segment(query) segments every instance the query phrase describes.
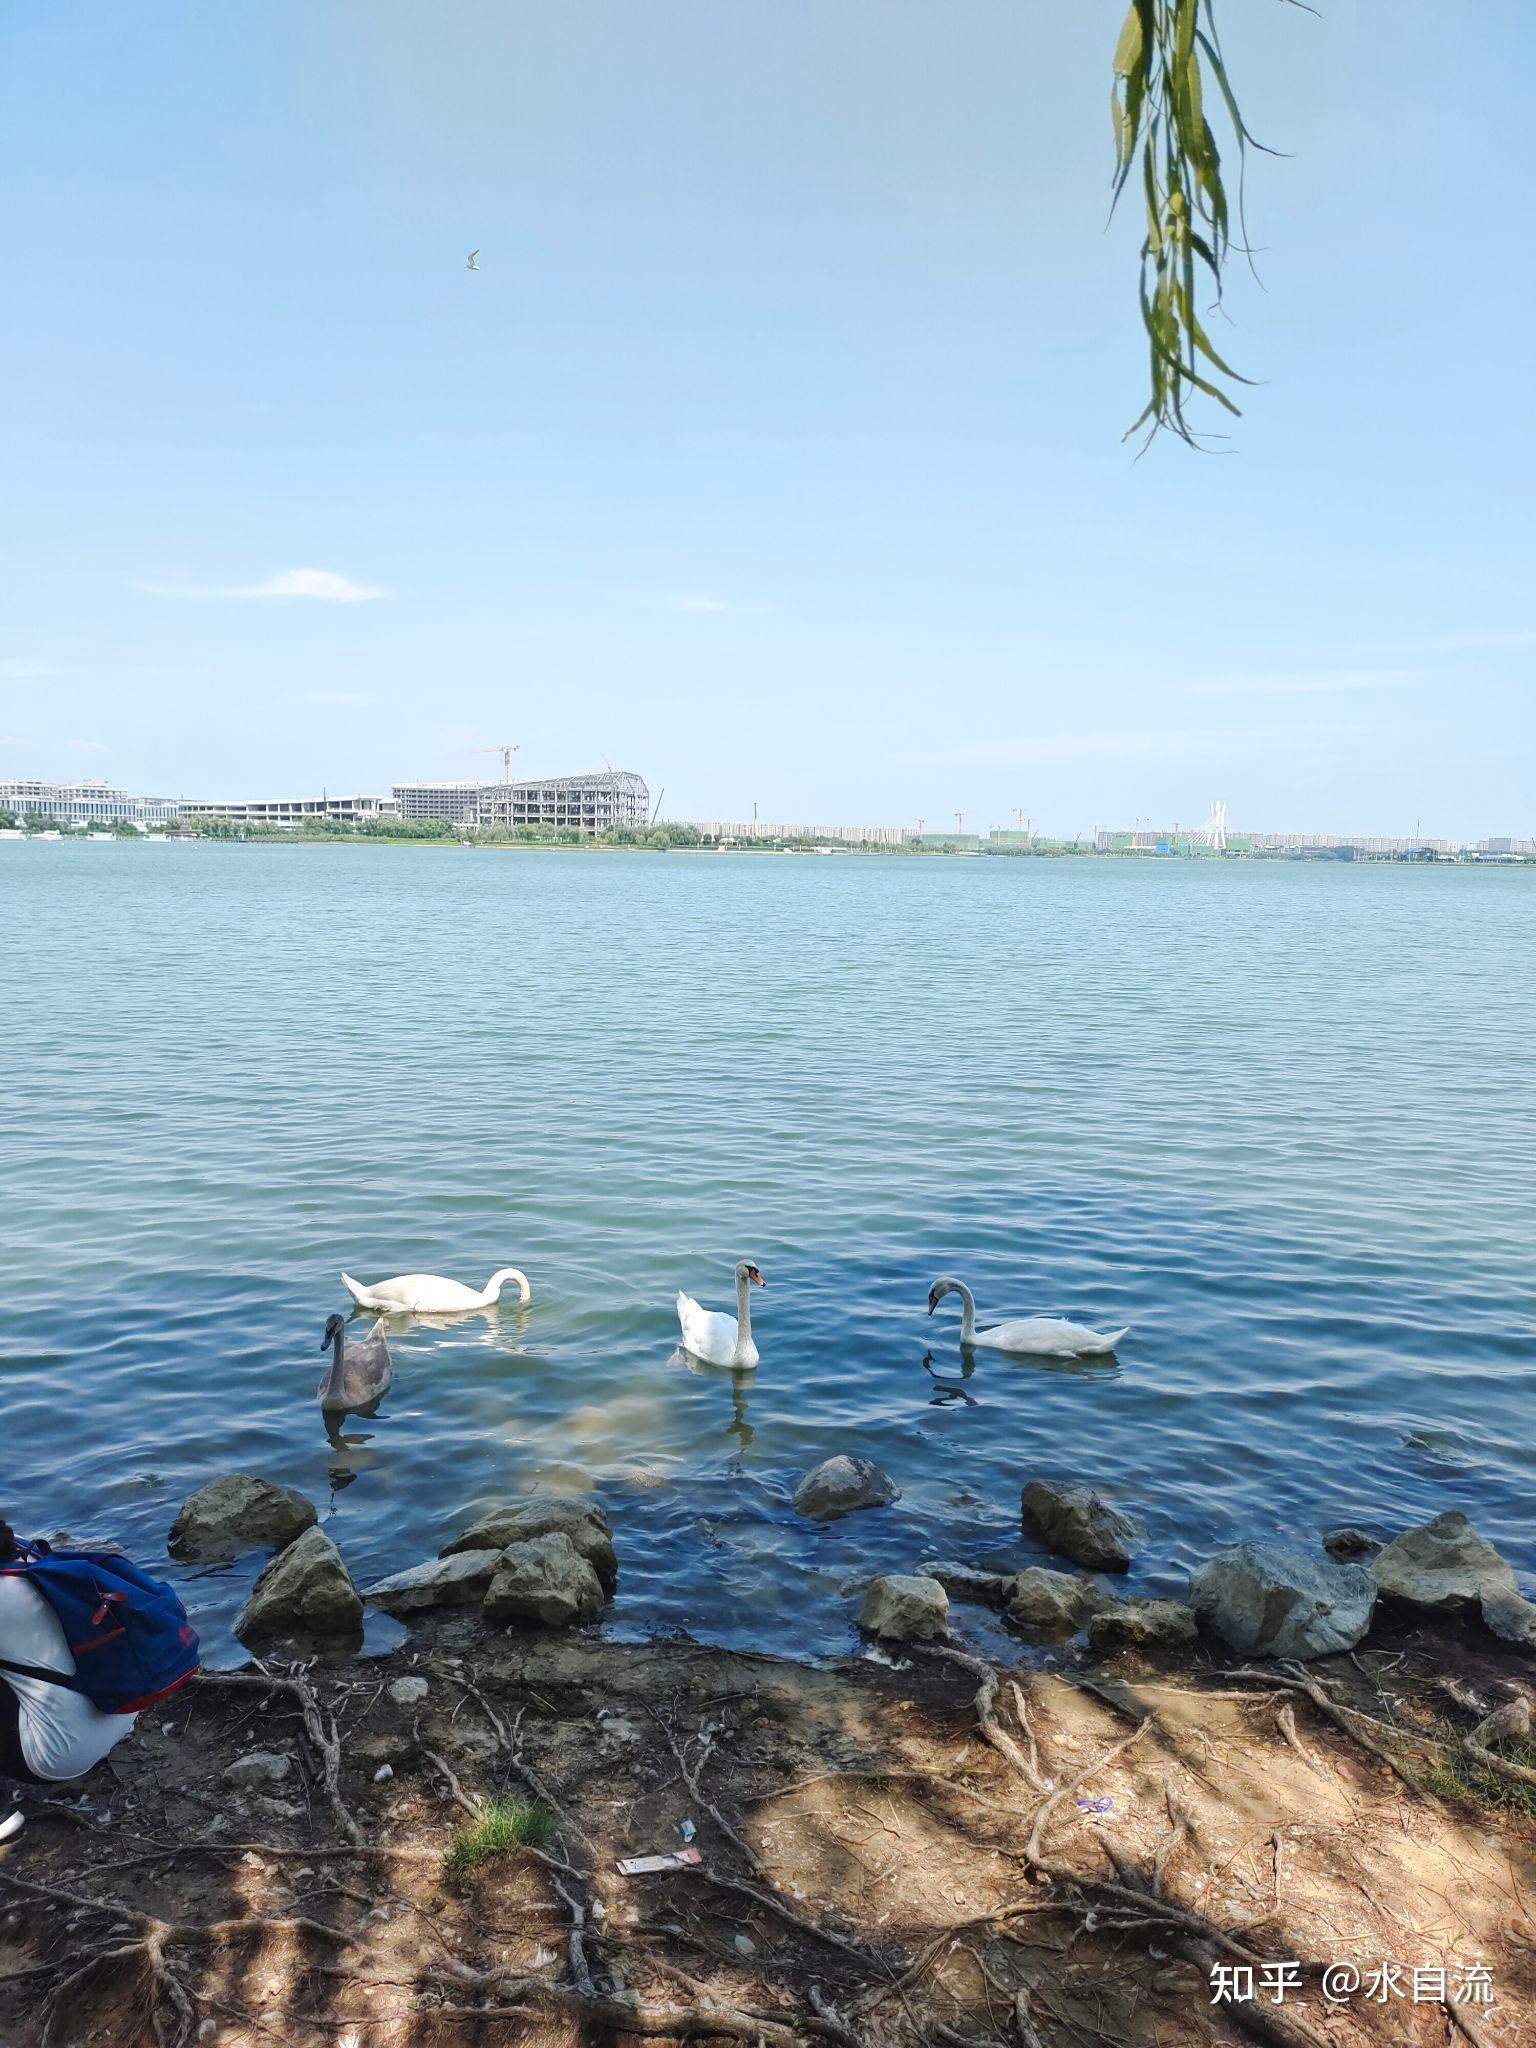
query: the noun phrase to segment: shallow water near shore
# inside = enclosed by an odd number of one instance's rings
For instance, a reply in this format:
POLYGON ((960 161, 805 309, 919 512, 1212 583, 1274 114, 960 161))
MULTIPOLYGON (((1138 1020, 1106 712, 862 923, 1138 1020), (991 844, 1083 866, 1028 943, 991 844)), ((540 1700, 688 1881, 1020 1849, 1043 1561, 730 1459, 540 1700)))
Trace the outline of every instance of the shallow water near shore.
MULTIPOLYGON (((1037 1472, 1091 1479, 1146 1519, 1151 1540, 1132 1585, 1167 1592, 1212 1548, 1251 1535, 1306 1541, 1342 1518, 1386 1529, 1457 1506, 1527 1574, 1536 1572, 1533 1027, 1536 879, 1518 872, 1236 863, 656 856, 343 846, 69 845, 0 846, 7 998, 0 1094, 0 1408, 6 1437, 0 1504, 24 1531, 116 1534, 153 1567, 179 1499, 217 1471, 259 1470, 314 1498, 360 1583, 436 1552, 476 1506, 535 1486, 594 1487, 614 1520, 622 1570, 613 1628, 678 1627, 732 1645, 816 1654, 846 1649, 859 1579, 937 1555, 1019 1564, 1018 1488, 1037 1472), (378 1415, 329 1442, 314 1400, 325 1316, 348 1305, 337 1276, 439 1271, 479 1284, 503 1263, 529 1271, 533 1304, 392 1329, 397 1384, 378 1415), (928 1283, 943 1272, 971 1280, 983 1322, 1038 1310, 1132 1331, 1115 1361, 1075 1367, 979 1354, 964 1377, 952 1301, 925 1317, 928 1283), (738 1256, 761 1264, 755 1375, 690 1367, 675 1357, 677 1288, 725 1309, 738 1256), (899 1504, 819 1528, 795 1517, 788 1496, 805 1467, 839 1449, 878 1459, 904 1490, 899 1504)), ((216 1656, 259 1558, 185 1589, 216 1656)))

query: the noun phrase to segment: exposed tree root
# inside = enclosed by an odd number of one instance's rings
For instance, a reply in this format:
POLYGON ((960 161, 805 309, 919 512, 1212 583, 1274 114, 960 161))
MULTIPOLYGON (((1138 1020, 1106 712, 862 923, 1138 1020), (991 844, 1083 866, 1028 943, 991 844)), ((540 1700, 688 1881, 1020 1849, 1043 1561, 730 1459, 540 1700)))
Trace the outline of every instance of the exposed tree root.
POLYGON ((215 1944, 256 1934, 304 1937, 354 1947, 354 1936, 308 1917, 243 1916, 204 1923, 170 1922, 111 1900, 100 1900, 0 1872, 0 1884, 31 1899, 42 1900, 109 1923, 114 1930, 134 1930, 137 1939, 115 1940, 112 1936, 73 1954, 43 2007, 42 2048, 49 2048, 61 2016, 73 1995, 111 1967, 137 1965, 145 1972, 145 2012, 159 2048, 179 2048, 191 2038, 197 2023, 196 1998, 167 1955, 173 1945, 215 1944))
POLYGON ((962 1670, 978 1681, 973 1706, 981 1736, 1036 1793, 1042 1793, 1047 1789, 1039 1773, 1038 1754, 1022 1694, 1016 1683, 1012 1688, 1020 1721, 1032 1753, 1027 1758, 1012 1737, 1002 1728, 993 1709, 1000 1679, 992 1665, 947 1645, 909 1645, 914 1654, 932 1661, 942 1661, 962 1670))
POLYGON ((340 1791, 341 1745, 336 1718, 323 1709, 317 1694, 300 1665, 292 1667, 286 1675, 273 1674, 260 1665, 257 1672, 218 1673, 202 1672, 197 1684, 225 1688, 262 1689, 288 1697, 297 1703, 307 1737, 319 1766, 324 1792, 339 1833, 352 1845, 362 1845, 363 1837, 340 1791))
POLYGON ((1370 1753, 1416 1795, 1436 1807, 1444 1805, 1402 1762, 1365 1730, 1370 1728, 1443 1756, 1448 1746, 1416 1732, 1403 1730, 1332 1699, 1298 1664, 1286 1663, 1276 1671, 1263 1671, 1245 1666, 1226 1675, 1253 1679, 1302 1693, 1338 1729, 1370 1753))
POLYGON ((483 2004, 438 2007, 436 2016, 479 2020, 540 2010, 573 2016, 587 2024, 650 2038, 690 2039, 723 2038, 765 2044, 765 2048, 798 2048, 807 2034, 841 2043, 843 2048, 863 2048, 860 2036, 830 2008, 791 2019, 712 2001, 707 1986, 694 1985, 702 2003, 692 2008, 646 2003, 627 1994, 600 1994, 538 1978, 498 1971, 480 1972, 460 1965, 442 1967, 435 1973, 439 1982, 483 1995, 483 2004))

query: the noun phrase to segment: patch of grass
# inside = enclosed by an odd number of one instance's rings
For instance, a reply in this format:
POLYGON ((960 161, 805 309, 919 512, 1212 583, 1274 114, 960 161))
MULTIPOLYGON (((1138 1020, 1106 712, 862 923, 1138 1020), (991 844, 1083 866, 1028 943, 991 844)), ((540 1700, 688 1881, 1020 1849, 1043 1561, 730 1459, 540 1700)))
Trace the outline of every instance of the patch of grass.
MULTIPOLYGON (((1486 1808, 1492 1808, 1536 1818, 1536 1788, 1490 1771, 1458 1746, 1422 1774, 1422 1783, 1443 1799, 1486 1808)), ((1498 1746, 1496 1753, 1528 1769, 1536 1769, 1536 1741, 1510 1741, 1498 1746)))
POLYGON ((512 1797, 489 1801, 477 1819, 460 1829, 444 1860, 445 1875, 459 1877, 490 1858, 522 1847, 547 1848, 556 1830, 553 1816, 539 1806, 512 1797))

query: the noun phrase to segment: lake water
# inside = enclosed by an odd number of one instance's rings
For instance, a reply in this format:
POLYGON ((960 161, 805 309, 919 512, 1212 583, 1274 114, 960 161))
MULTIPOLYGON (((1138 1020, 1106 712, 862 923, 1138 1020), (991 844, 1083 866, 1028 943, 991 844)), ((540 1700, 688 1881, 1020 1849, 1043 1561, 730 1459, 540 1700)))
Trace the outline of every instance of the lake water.
MULTIPOLYGON (((1146 1519, 1152 1542, 1131 1583, 1168 1591, 1212 1548, 1252 1535, 1303 1540, 1345 1517, 1384 1529, 1456 1505, 1526 1572, 1536 1570, 1532 1186, 1536 1184, 1536 876, 1517 872, 1200 862, 568 854, 427 847, 0 845, 5 982, 0 1138, 1 1505, 24 1531, 115 1533, 153 1564, 182 1495, 222 1469, 263 1471, 313 1497, 360 1582, 433 1554, 476 1506, 534 1486, 595 1487, 613 1518, 622 1566, 614 1628, 680 1627, 728 1643, 827 1652, 848 1646, 858 1580, 941 1553, 1017 1565, 1019 1486, 1037 1472, 1089 1478, 1146 1519), (336 1275, 440 1271, 475 1283, 508 1262, 529 1271, 534 1302, 395 1336, 397 1386, 378 1417, 329 1442, 314 1401, 326 1315, 348 1305, 336 1275), (1039 1310, 1132 1330, 1115 1363, 1082 1370, 986 1355, 962 1381, 953 1301, 926 1319, 928 1283, 943 1272, 970 1279, 985 1320, 1039 1310), (677 1287, 728 1308, 737 1257, 759 1262, 757 1374, 689 1368, 675 1358, 677 1287), (816 1528, 788 1506, 797 1476, 840 1448, 873 1455, 904 1489, 899 1505, 816 1528)), ((260 1559, 185 1589, 215 1653, 260 1559)))

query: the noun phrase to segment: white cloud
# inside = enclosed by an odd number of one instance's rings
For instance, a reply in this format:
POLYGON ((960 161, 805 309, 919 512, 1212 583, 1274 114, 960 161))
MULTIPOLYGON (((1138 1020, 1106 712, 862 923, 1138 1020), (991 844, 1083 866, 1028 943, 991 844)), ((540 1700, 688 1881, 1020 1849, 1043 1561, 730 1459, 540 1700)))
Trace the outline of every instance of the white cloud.
POLYGON ((153 595, 182 598, 280 599, 312 599, 342 603, 358 603, 376 599, 385 594, 380 586, 360 583, 337 572, 315 568, 298 568, 274 574, 259 584, 239 586, 211 586, 141 583, 140 588, 153 595))
POLYGON ((69 749, 78 752, 105 753, 106 749, 103 744, 92 740, 77 739, 66 742, 69 749))
POLYGON ((18 681, 46 676, 50 671, 45 664, 27 659, 11 657, 0 659, 0 681, 18 681))
POLYGON ((687 596, 676 600, 676 608, 693 613, 711 613, 716 614, 728 612, 731 608, 726 601, 706 596, 687 596))

